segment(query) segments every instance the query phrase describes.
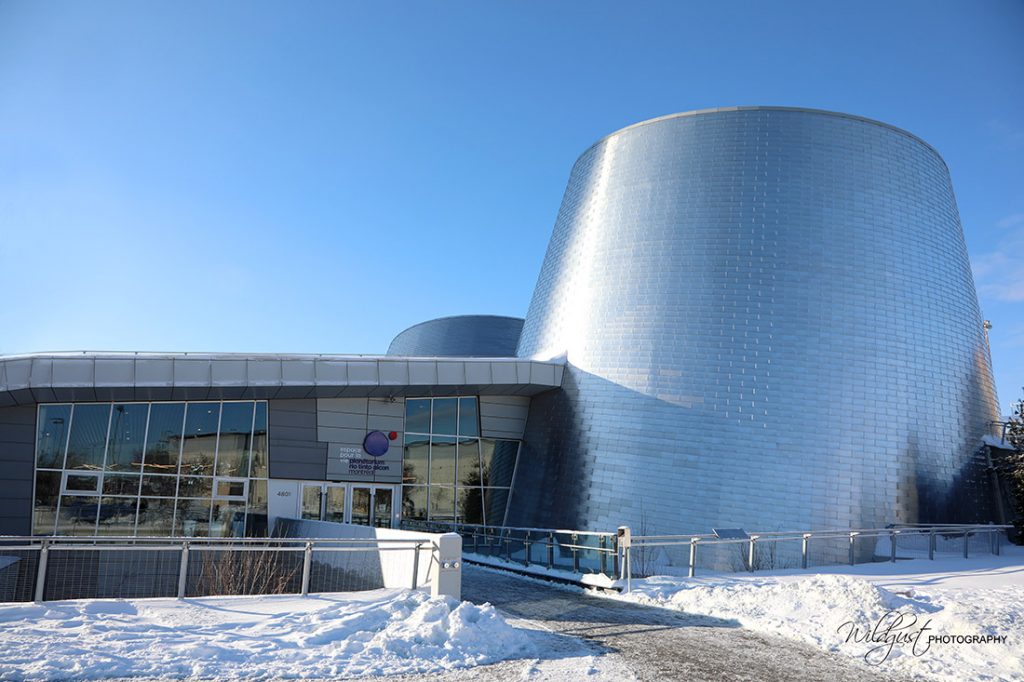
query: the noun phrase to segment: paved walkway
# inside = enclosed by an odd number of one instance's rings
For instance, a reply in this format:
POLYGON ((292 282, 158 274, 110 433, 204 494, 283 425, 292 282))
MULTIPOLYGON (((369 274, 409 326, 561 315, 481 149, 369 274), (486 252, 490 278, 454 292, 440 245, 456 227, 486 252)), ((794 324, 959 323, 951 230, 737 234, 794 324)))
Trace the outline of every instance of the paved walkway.
POLYGON ((490 602, 504 612, 513 624, 536 628, 553 656, 537 661, 509 661, 449 675, 452 680, 480 680, 545 679, 549 680, 604 679, 731 681, 821 681, 836 682, 898 679, 844 658, 796 642, 743 630, 736 622, 691 615, 609 599, 501 572, 469 566, 463 572, 463 598, 477 603, 490 602))

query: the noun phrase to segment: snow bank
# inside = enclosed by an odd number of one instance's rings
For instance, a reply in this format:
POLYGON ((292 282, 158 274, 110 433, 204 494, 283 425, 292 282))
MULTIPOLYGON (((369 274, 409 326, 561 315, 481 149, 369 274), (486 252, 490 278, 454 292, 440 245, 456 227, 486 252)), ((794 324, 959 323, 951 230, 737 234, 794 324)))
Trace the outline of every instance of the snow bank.
MULTIPOLYGON (((890 573, 880 580, 905 584, 888 590, 865 577, 832 574, 749 577, 678 578, 656 577, 633 581, 633 592, 620 598, 736 621, 753 630, 788 637, 854 658, 883 670, 936 680, 1024 680, 1024 637, 1020 631, 1024 620, 1024 585, 1010 579, 998 587, 971 587, 961 582, 957 588, 933 588, 932 582, 918 574, 899 581, 890 573), (929 641, 928 637, 959 636, 960 641, 929 641), (978 641, 985 637, 1006 638, 998 641, 978 641)), ((977 582, 986 586, 983 574, 977 582)))
POLYGON ((129 677, 246 679, 283 678, 321 678, 426 673, 478 665, 533 653, 527 634, 508 625, 495 609, 406 590, 378 590, 374 592, 310 596, 231 597, 179 600, 88 600, 0 605, 0 680, 88 680, 129 677))

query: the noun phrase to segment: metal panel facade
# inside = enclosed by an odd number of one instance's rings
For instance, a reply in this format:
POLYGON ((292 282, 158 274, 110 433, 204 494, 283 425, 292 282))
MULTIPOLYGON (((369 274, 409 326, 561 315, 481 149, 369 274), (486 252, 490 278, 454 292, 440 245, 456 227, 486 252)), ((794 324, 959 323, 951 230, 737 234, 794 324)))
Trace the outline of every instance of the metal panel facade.
POLYGON ((640 123, 599 141, 579 158, 572 171, 520 339, 517 355, 536 359, 568 358, 562 390, 533 397, 509 523, 609 529, 625 522, 652 532, 706 532, 715 525, 764 529, 876 527, 892 522, 988 520, 988 496, 974 458, 989 422, 998 416, 987 345, 948 170, 934 149, 904 131, 856 117, 817 111, 758 107, 696 112, 640 123))
POLYGON ((467 315, 435 319, 412 326, 395 337, 388 350, 388 355, 434 357, 514 357, 523 322, 521 318, 485 315, 467 315))

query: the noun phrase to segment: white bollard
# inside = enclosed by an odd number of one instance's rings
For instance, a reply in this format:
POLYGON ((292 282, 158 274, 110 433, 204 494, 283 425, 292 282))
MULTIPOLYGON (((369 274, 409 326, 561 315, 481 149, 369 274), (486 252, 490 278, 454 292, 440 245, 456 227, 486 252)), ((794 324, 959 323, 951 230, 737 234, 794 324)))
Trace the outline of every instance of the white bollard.
POLYGON ((434 556, 431 565, 430 587, 432 596, 446 596, 461 600, 462 539, 457 533, 445 533, 438 538, 438 542, 434 549, 434 556))

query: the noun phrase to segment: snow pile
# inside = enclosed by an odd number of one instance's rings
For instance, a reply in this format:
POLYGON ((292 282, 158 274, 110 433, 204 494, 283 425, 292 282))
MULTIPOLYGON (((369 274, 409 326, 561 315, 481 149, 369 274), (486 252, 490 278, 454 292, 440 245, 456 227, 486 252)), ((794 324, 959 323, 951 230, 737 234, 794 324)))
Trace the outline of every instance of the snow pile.
POLYGON ((427 596, 419 591, 379 590, 373 592, 314 596, 231 597, 178 600, 90 600, 0 605, 0 680, 88 680, 128 677, 247 679, 355 677, 434 672, 477 665, 534 653, 527 634, 508 625, 492 606, 427 596))
POLYGON ((902 586, 889 590, 861 577, 846 575, 802 575, 754 577, 677 578, 655 577, 633 582, 633 592, 622 598, 737 622, 752 630, 788 637, 857 659, 878 669, 938 680, 1024 680, 1024 664, 1020 653, 1024 648, 1021 626, 1024 622, 1024 585, 1012 584, 986 589, 919 588, 902 586), (960 636, 960 641, 929 641, 929 637, 960 636), (995 641, 981 641, 991 635, 995 641))

